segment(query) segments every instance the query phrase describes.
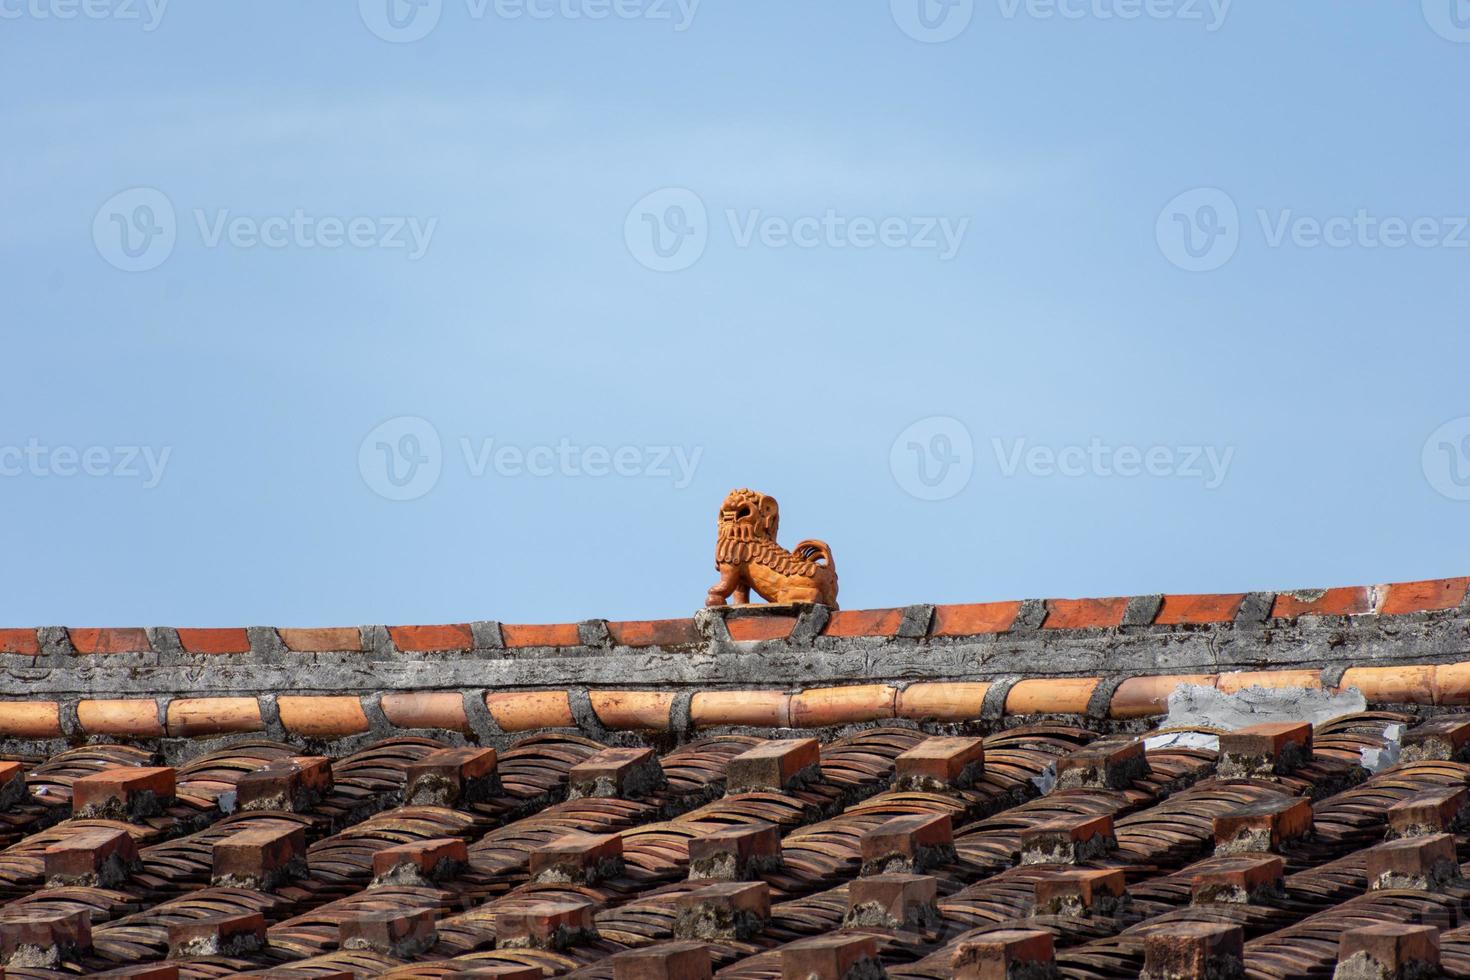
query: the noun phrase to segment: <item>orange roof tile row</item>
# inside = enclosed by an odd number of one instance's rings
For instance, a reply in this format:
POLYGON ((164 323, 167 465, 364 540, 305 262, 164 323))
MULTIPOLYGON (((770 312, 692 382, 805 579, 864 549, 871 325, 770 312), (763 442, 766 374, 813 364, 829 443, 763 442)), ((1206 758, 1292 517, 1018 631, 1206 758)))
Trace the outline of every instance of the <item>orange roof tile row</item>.
MULTIPOLYGON (((822 728, 894 719, 946 723, 979 720, 992 683, 935 681, 897 685, 875 684, 815 688, 794 692, 771 690, 701 690, 689 699, 689 724, 696 730, 730 726, 774 728, 822 728)), ((75 713, 80 734, 191 737, 263 732, 268 728, 257 697, 238 696, 170 699, 161 712, 154 698, 80 700, 75 713)), ((1117 721, 1166 715, 1168 696, 1182 685, 1208 686, 1229 694, 1251 687, 1326 689, 1320 672, 1311 670, 1269 670, 1131 677, 1122 681, 1107 700, 1106 717, 1117 721)), ((1359 690, 1371 705, 1470 706, 1470 662, 1431 665, 1350 667, 1332 691, 1359 690)), ((281 726, 290 733, 309 738, 334 739, 369 732, 372 727, 360 696, 280 696, 275 700, 281 726)), ((1102 677, 1040 677, 1019 680, 1010 686, 999 708, 1005 716, 1089 713, 1102 677)), ((657 732, 675 730, 677 695, 669 691, 593 690, 587 696, 599 724, 608 730, 657 732)), ((513 733, 576 726, 570 692, 563 690, 492 691, 483 695, 490 716, 503 731, 513 733)), ((462 691, 385 693, 381 698, 382 714, 399 729, 472 732, 462 691)), ((52 738, 64 735, 59 702, 49 701, 0 701, 0 737, 52 738)))
MULTIPOLYGON (((1308 616, 1398 615, 1458 609, 1466 603, 1470 577, 1384 585, 1269 594, 1271 619, 1288 621, 1308 616)), ((959 637, 1009 632, 1025 604, 1014 601, 936 606, 927 637, 959 637)), ((1226 624, 1234 621, 1249 596, 1241 594, 1163 596, 1150 622, 1130 625, 1186 626, 1226 624)), ((1123 626, 1131 599, 1045 599, 1044 629, 1109 629, 1123 626)), ((704 641, 693 619, 606 623, 612 644, 629 647, 694 645, 704 641)), ((393 646, 400 652, 464 651, 477 648, 473 629, 469 623, 388 627, 393 646)), ((138 628, 73 628, 66 630, 76 653, 87 655, 152 652, 148 631, 138 628)), ((833 612, 822 633, 830 637, 894 637, 905 622, 903 608, 833 612)), ((362 637, 356 628, 277 629, 283 647, 292 652, 353 652, 362 650, 362 637)), ((505 649, 577 646, 584 642, 577 624, 531 625, 502 624, 499 628, 505 649)), ((177 629, 181 649, 188 654, 249 653, 252 645, 245 629, 177 629)), ((785 640, 797 623, 796 615, 734 617, 726 621, 733 641, 785 640)), ((43 652, 36 629, 0 629, 0 654, 36 656, 43 652)))

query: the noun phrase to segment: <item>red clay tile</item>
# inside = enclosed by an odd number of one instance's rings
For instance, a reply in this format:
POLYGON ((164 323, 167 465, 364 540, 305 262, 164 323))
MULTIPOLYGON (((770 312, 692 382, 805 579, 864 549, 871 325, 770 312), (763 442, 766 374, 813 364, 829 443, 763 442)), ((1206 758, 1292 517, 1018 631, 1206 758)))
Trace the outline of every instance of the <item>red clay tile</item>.
POLYGON ((579 646, 581 642, 577 624, 557 624, 555 625, 502 625, 501 629, 503 642, 507 648, 514 649, 523 648, 579 646))
POLYGON ((820 777, 820 744, 815 738, 765 742, 731 759, 727 768, 727 792, 780 792, 820 777))
POLYGON ((344 918, 339 925, 339 943, 343 950, 368 950, 399 959, 411 959, 420 955, 434 945, 438 937, 435 925, 435 911, 431 908, 409 910, 389 910, 365 912, 344 918))
POLYGON ((1158 625, 1179 625, 1233 622, 1245 598, 1245 594, 1225 594, 1221 595, 1165 595, 1154 623, 1158 625))
POLYGON ((1427 611, 1436 611, 1458 608, 1465 599, 1470 577, 1391 584, 1379 610, 1381 615, 1393 615, 1427 611))
MULTIPOLYGON (((1438 976, 1441 957, 1439 929, 1433 925, 1387 922, 1352 929, 1341 934, 1337 956, 1339 965, 1351 965, 1349 961, 1356 961, 1369 969, 1361 969, 1353 975, 1401 978, 1438 976)), ((1350 971, 1344 970, 1339 975, 1347 976, 1350 971)))
POLYGON ((373 854, 374 884, 387 884, 432 887, 432 883, 453 879, 468 863, 468 854, 465 842, 458 838, 440 838, 398 845, 380 850, 373 854))
POLYGON ((137 847, 128 831, 96 827, 72 835, 45 848, 44 863, 48 887, 79 887, 116 888, 141 867, 137 847))
POLYGON ((212 883, 217 886, 245 888, 270 892, 292 879, 304 877, 308 870, 304 827, 250 827, 243 829, 214 843, 212 849, 212 883))
POLYGON ((736 641, 761 641, 786 639, 797 622, 796 617, 788 616, 756 616, 752 617, 736 617, 725 620, 732 639, 736 641))
POLYGON ((72 628, 67 631, 74 649, 81 655, 144 652, 152 651, 146 631, 140 628, 72 628))
POLYGON ((1243 960, 1243 930, 1238 926, 1219 923, 1182 922, 1168 924, 1144 936, 1145 962, 1142 980, 1213 980, 1217 978, 1241 976, 1240 965, 1243 960))
POLYGON ((594 918, 595 906, 587 900, 558 900, 538 902, 501 911, 496 918, 497 947, 504 949, 530 948, 559 950, 585 942, 596 936, 594 918))
POLYGON ((930 869, 953 861, 955 857, 952 821, 948 812, 895 817, 864 833, 860 839, 863 875, 898 874, 922 874, 930 869))
POLYGON ((848 912, 844 922, 850 926, 875 926, 881 928, 932 928, 940 922, 940 915, 937 905, 938 879, 930 875, 893 874, 861 877, 851 882, 848 888, 848 912))
POLYGON ((1067 629, 1106 628, 1120 626, 1130 600, 1126 597, 1101 599, 1057 599, 1047 600, 1048 613, 1043 625, 1047 629, 1067 629))
POLYGON ((624 867, 622 838, 616 834, 599 835, 575 832, 531 850, 529 868, 532 881, 542 883, 573 883, 592 886, 603 880, 621 875, 624 867))
POLYGON ((250 913, 216 916, 173 923, 168 928, 170 956, 174 958, 186 958, 220 956, 229 957, 247 957, 261 949, 266 943, 266 922, 260 911, 250 913))
POLYGON ((904 612, 901 608, 854 611, 839 611, 832 614, 823 632, 825 636, 840 637, 880 636, 885 637, 895 636, 903 621, 904 612))
POLYGON ((569 796, 574 799, 588 797, 632 800, 643 798, 665 786, 666 780, 655 751, 648 748, 607 748, 572 767, 569 773, 569 796))
POLYGON ((798 941, 782 947, 780 958, 782 980, 844 980, 855 973, 859 976, 881 975, 881 968, 878 964, 877 944, 874 936, 859 934, 832 934, 798 941))
POLYGON ((931 636, 966 636, 1006 632, 1010 629, 1020 611, 1022 603, 1013 601, 975 604, 943 605, 936 606, 931 636))
POLYGON ((293 652, 332 652, 347 651, 356 652, 362 650, 361 632, 356 628, 281 628, 277 632, 287 649, 293 652))
POLYGON ((771 918, 771 902, 769 885, 761 882, 720 882, 706 885, 694 891, 681 893, 674 898, 675 907, 679 910, 674 925, 674 936, 679 939, 709 939, 731 941, 747 941, 763 932, 771 918))
POLYGON ((176 770, 165 767, 122 767, 105 769, 76 779, 73 785, 72 807, 74 815, 81 818, 135 820, 157 815, 174 802, 176 770))
POLYGON ((1085 870, 1078 869, 1054 872, 1036 881, 1034 887, 1037 913, 1041 915, 1112 915, 1125 893, 1125 876, 1121 869, 1085 870))
POLYGON ((983 774, 985 754, 983 740, 976 738, 952 737, 933 737, 925 740, 900 754, 895 760, 895 788, 901 790, 941 791, 968 788, 983 774))
POLYGON ((39 654, 38 632, 33 629, 0 629, 0 654, 12 654, 28 656, 35 656, 39 654))
POLYGON ((1280 619, 1294 619, 1304 616, 1345 616, 1366 614, 1372 612, 1372 594, 1370 589, 1365 587, 1327 589, 1319 596, 1312 593, 1278 593, 1270 616, 1280 619))
POLYGON ((474 649, 474 640, 471 627, 465 623, 451 625, 399 626, 389 628, 390 636, 397 650, 405 652, 462 651, 474 649))
MULTIPOLYGON (((705 943, 688 941, 684 942, 662 942, 652 946, 632 949, 618 954, 612 958, 614 980, 711 980, 712 970, 709 948, 705 943)), ((538 980, 542 975, 539 968, 533 978, 506 978, 506 980, 538 980)))
POLYGON ((702 643, 703 639, 692 619, 672 619, 674 620, 609 622, 608 628, 615 644, 630 647, 663 646, 680 646, 702 643))
POLYGON ((689 864, 689 879, 694 880, 754 880, 764 873, 778 868, 782 861, 779 832, 774 825, 763 822, 743 825, 692 839, 688 842, 689 864))
POLYGON ((404 794, 409 805, 452 807, 458 805, 484 802, 498 790, 498 758, 495 749, 464 747, 437 750, 410 764, 406 771, 407 787, 404 794))
POLYGON ((224 628, 222 629, 181 629, 177 631, 181 646, 184 652, 192 654, 233 654, 250 653, 251 647, 247 632, 242 628, 224 628))
POLYGON ((1051 933, 1043 930, 1017 929, 1002 929, 988 932, 957 944, 952 955, 952 969, 955 980, 1008 980, 1013 977, 1047 976, 1055 960, 1054 941, 1051 933))
POLYGON ((275 760, 263 767, 242 776, 236 784, 237 806, 242 811, 267 811, 304 812, 319 804, 333 788, 334 781, 329 758, 301 756, 282 760, 275 760))

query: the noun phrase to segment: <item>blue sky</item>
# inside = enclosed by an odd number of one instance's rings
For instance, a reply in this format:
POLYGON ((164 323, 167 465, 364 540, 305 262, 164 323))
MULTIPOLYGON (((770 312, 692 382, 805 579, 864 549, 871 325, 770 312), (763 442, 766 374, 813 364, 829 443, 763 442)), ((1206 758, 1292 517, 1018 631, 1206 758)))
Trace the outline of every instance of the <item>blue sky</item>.
POLYGON ((688 615, 712 582, 713 517, 726 491, 749 484, 782 502, 784 543, 819 536, 834 548, 847 608, 1027 597, 1310 587, 1460 575, 1470 564, 1470 401, 1468 390, 1470 2, 1359 3, 1178 0, 902 0, 469 0, 207 3, 196 0, 0 0, 5 379, 0 388, 0 504, 5 512, 0 618, 6 625, 299 625, 688 615))

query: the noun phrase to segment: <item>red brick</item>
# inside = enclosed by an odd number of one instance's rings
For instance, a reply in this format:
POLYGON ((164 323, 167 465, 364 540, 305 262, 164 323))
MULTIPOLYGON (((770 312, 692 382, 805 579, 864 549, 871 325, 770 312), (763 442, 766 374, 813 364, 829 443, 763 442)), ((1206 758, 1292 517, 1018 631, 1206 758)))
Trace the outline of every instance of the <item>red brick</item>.
POLYGON ((660 646, 665 647, 701 644, 704 640, 692 619, 674 619, 658 621, 608 622, 608 628, 615 644, 622 646, 637 647, 660 646))
POLYGON ((304 827, 298 826, 248 826, 244 829, 215 843, 212 850, 213 884, 228 887, 242 887, 271 892, 289 880, 305 876, 308 870, 304 827))
POLYGON ((1047 629, 1107 628, 1120 626, 1130 599, 1123 597, 1103 599, 1057 599, 1047 600, 1047 616, 1043 626, 1047 629))
POLYGON ((647 748, 606 748, 571 768, 569 775, 569 794, 571 798, 615 798, 629 800, 641 799, 663 788, 666 784, 665 776, 655 752, 647 748))
POLYGON ((1470 585, 1470 577, 1395 584, 1387 587, 1388 592, 1379 609, 1381 615, 1392 615, 1428 611, 1437 611, 1458 608, 1466 598, 1467 589, 1470 585))
POLYGON ((1366 870, 1369 889, 1411 889, 1437 892, 1460 879, 1454 835, 1438 834, 1406 838, 1379 844, 1366 851, 1366 870))
POLYGON ((468 863, 467 845, 460 838, 439 838, 398 845, 377 851, 373 856, 374 884, 409 885, 427 887, 432 883, 453 879, 468 863))
MULTIPOLYGON (((444 974, 442 980, 543 980, 544 972, 539 966, 526 967, 509 964, 496 964, 478 968, 466 968, 444 974)), ((346 980, 354 980, 349 973, 346 980)))
POLYGON ((135 842, 127 831, 97 827, 71 834, 63 840, 49 846, 44 850, 44 865, 48 887, 82 886, 87 887, 116 888, 141 867, 135 842))
POLYGON ((1391 978, 1439 975, 1440 945, 1439 930, 1431 925, 1386 922, 1353 929, 1342 933, 1339 940, 1338 963, 1343 964, 1356 956, 1379 968, 1383 976, 1391 978))
POLYGON ((339 944, 343 950, 371 950, 385 955, 402 959, 410 959, 423 953, 438 941, 434 910, 426 908, 415 910, 398 910, 363 912, 342 919, 339 924, 339 944))
POLYGON ((1387 811, 1391 834, 1396 837, 1408 837, 1457 832, 1463 828, 1470 795, 1464 787, 1447 787, 1443 789, 1419 793, 1392 804, 1387 811))
POLYGON ((473 650, 474 646, 474 637, 470 626, 466 624, 419 626, 401 626, 389 628, 390 636, 397 650, 405 652, 461 651, 473 650))
POLYGON ((1021 864, 1079 864, 1092 860, 1116 849, 1116 839, 1111 815, 1090 815, 1083 814, 1058 819, 1024 830, 1021 835, 1021 864))
POLYGON ((529 870, 534 883, 574 883, 592 886, 603 880, 621 875, 624 869, 622 838, 617 834, 601 835, 575 833, 557 839, 531 851, 529 870))
POLYGON ((1071 870, 1055 872, 1034 882, 1034 893, 1038 914, 1079 916, 1096 914, 1112 915, 1125 893, 1125 878, 1121 869, 1106 870, 1071 870))
POLYGON ((1245 598, 1245 594, 1225 594, 1221 595, 1165 595, 1154 623, 1160 625, 1208 624, 1233 622, 1245 598))
POLYGON ((1289 774, 1312 760, 1312 728, 1310 724, 1286 722, 1255 725, 1223 734, 1219 740, 1219 775, 1223 778, 1235 778, 1289 774))
POLYGON ((1239 926, 1197 922, 1181 922, 1164 925, 1144 935, 1145 963, 1141 980, 1202 980, 1242 976, 1243 931, 1239 926))
POLYGON ((72 805, 76 817, 134 820, 157 815, 173 803, 175 798, 175 769, 163 767, 117 767, 84 776, 74 781, 72 805))
POLYGON ((28 911, 23 909, 9 912, 0 921, 0 959, 6 967, 17 966, 53 968, 67 962, 76 962, 92 950, 90 912, 82 910, 72 912, 50 911, 28 911))
POLYGON ((1410 728, 1403 735, 1404 756, 1406 761, 1436 760, 1451 761, 1462 761, 1470 747, 1470 716, 1458 715, 1433 718, 1410 728))
POLYGON ((1191 878, 1191 891, 1194 904, 1267 904, 1283 895, 1284 861, 1278 856, 1260 854, 1242 854, 1238 856, 1216 859, 1191 878))
POLYGON ((1319 596, 1314 593, 1279 593, 1274 601, 1271 617, 1281 619, 1294 619, 1304 616, 1345 616, 1366 614, 1372 612, 1372 591, 1365 587, 1325 589, 1319 596))
POLYGON ((557 624, 555 625, 502 625, 501 629, 503 642, 508 649, 543 647, 556 647, 577 646, 581 644, 580 635, 576 624, 557 624))
POLYGON ((353 627, 338 628, 280 628, 277 632, 286 648, 293 652, 357 652, 362 650, 362 640, 360 631, 353 627))
POLYGON ((732 639, 738 641, 765 641, 786 639, 798 620, 793 616, 760 615, 733 617, 727 619, 726 624, 732 639))
POLYGON ((900 754, 895 761, 895 788, 901 790, 938 791, 969 788, 983 774, 985 757, 983 740, 976 738, 950 737, 930 737, 900 754))
POLYGON ((838 933, 798 941, 781 948, 781 980, 843 980, 856 970, 862 969, 864 963, 877 961, 877 941, 872 935, 838 933))
POLYGON ((771 917, 769 886, 763 882, 721 882, 677 895, 673 902, 678 911, 673 929, 675 937, 681 939, 707 938, 711 939, 745 941, 759 935, 765 928, 771 917))
POLYGON ((81 655, 150 652, 151 646, 146 631, 140 628, 72 628, 67 631, 73 647, 81 655))
POLYGON ((1313 831, 1313 814, 1309 800, 1301 797, 1280 796, 1268 798, 1212 819, 1217 855, 1262 852, 1278 853, 1284 844, 1304 838, 1313 831))
POLYGON ((28 656, 37 656, 40 652, 37 630, 31 629, 0 629, 0 654, 12 654, 28 656))
POLYGON ((860 840, 863 875, 892 874, 920 874, 930 869, 953 861, 955 857, 951 816, 947 812, 896 817, 864 833, 860 840))
POLYGON ((721 880, 753 880, 781 866, 781 849, 778 829, 772 824, 760 822, 738 826, 690 840, 688 846, 690 862, 690 880, 712 879, 721 880))
POLYGON ((961 636, 980 635, 1006 632, 1011 628, 1021 608, 1021 602, 998 602, 994 603, 950 605, 936 605, 931 636, 961 636))
POLYGON ((498 759, 494 749, 466 747, 434 751, 408 766, 406 797, 408 804, 449 807, 487 801, 499 790, 498 759))
POLYGON ((1062 789, 1080 788, 1121 790, 1130 787, 1134 781, 1146 778, 1150 772, 1143 741, 1135 739, 1103 739, 1062 757, 1056 762, 1057 788, 1062 789))
POLYGON ((26 783, 24 767, 17 761, 0 761, 0 813, 10 810, 18 804, 28 799, 28 788, 26 783))
POLYGON ((594 919, 595 906, 591 902, 565 900, 536 902, 519 907, 505 908, 499 911, 496 918, 497 947, 502 949, 533 948, 558 950, 596 939, 594 919))
POLYGON ((260 950, 266 944, 266 923, 261 912, 196 919, 169 925, 168 933, 171 958, 184 958, 222 956, 229 957, 246 957, 260 950))
POLYGON ((825 636, 838 637, 853 637, 870 636, 891 637, 896 635, 904 617, 904 609, 886 609, 851 611, 840 611, 832 613, 823 632, 825 636))
MULTIPOLYGON (((663 942, 655 945, 626 951, 612 958, 614 980, 712 980, 712 967, 709 946, 698 942, 663 942)), ((539 969, 535 978, 507 978, 507 980, 539 980, 541 974, 539 969)))
POLYGON ((251 652, 251 647, 247 632, 244 628, 225 628, 223 629, 181 629, 177 631, 181 646, 185 653, 196 654, 238 654, 251 652))
POLYGON ((727 767, 727 792, 779 792, 801 786, 820 777, 820 743, 815 739, 794 739, 765 742, 731 759, 727 767))
POLYGON ((1010 980, 1013 976, 1044 975, 1040 971, 1056 961, 1052 933, 1040 930, 1014 929, 1000 929, 960 942, 955 949, 951 960, 954 980, 1010 980))
POLYGON ((939 911, 937 906, 938 882, 935 877, 926 875, 896 874, 861 877, 850 882, 848 888, 849 906, 845 924, 849 926, 903 929, 931 928, 939 923, 939 911))
POLYGON ((126 967, 93 974, 94 980, 179 980, 179 969, 176 965, 168 964, 155 963, 126 967))
POLYGON ((332 791, 334 783, 330 759, 318 756, 303 756, 273 761, 262 768, 246 774, 237 782, 237 803, 240 811, 271 810, 290 812, 301 812, 309 810, 318 804, 332 791))

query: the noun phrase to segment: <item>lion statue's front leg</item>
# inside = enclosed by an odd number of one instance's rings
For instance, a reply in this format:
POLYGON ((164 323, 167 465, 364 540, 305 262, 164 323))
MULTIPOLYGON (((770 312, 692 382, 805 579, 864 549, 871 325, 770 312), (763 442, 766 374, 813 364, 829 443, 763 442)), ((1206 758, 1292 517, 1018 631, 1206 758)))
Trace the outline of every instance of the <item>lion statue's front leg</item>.
POLYGON ((724 606, 731 595, 735 593, 737 604, 747 604, 749 600, 748 586, 742 587, 743 576, 740 568, 735 565, 717 563, 717 569, 720 573, 720 580, 707 591, 706 607, 715 607, 724 606))

